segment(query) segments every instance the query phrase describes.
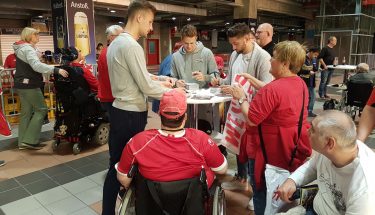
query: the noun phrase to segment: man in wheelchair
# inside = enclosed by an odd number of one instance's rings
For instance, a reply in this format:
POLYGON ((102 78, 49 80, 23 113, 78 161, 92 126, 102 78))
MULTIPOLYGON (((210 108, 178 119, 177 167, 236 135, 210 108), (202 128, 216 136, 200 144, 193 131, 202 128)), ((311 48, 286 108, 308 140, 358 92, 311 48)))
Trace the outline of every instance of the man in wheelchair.
POLYGON ((280 197, 283 201, 290 202, 292 195, 296 190, 296 186, 303 186, 317 180, 319 190, 314 198, 313 209, 309 214, 329 215, 340 214, 351 214, 366 215, 375 214, 375 173, 372 166, 375 162, 375 153, 361 141, 356 139, 356 127, 352 119, 344 113, 336 110, 325 111, 313 120, 309 133, 310 141, 314 150, 318 153, 298 169, 279 187, 275 193, 277 198, 280 197))
POLYGON ((135 180, 136 204, 136 214, 203 214, 203 201, 204 185, 211 187, 214 182, 215 174, 225 174, 227 169, 227 162, 225 157, 221 153, 215 142, 205 133, 196 129, 184 128, 187 117, 186 111, 187 107, 186 95, 181 93, 176 90, 172 90, 163 94, 160 104, 161 130, 154 129, 141 132, 132 138, 127 144, 123 152, 119 163, 116 164, 117 174, 118 180, 125 188, 129 188, 132 179, 127 176, 133 163, 138 165, 138 173, 135 180), (199 182, 202 177, 206 179, 203 185, 199 182))

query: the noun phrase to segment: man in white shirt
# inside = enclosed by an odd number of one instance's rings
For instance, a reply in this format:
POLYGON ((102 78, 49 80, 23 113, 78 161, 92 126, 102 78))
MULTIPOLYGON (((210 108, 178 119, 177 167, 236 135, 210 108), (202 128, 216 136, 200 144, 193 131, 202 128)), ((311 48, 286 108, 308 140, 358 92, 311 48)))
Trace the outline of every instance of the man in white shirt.
POLYGON ((296 190, 296 187, 302 186, 317 180, 319 191, 315 197, 313 207, 316 214, 324 215, 343 214, 356 214, 366 215, 375 214, 375 173, 372 166, 375 162, 375 153, 362 142, 356 139, 356 128, 352 119, 347 115, 342 112, 334 110, 324 112, 313 120, 309 133, 312 148, 319 153, 314 156, 297 170, 280 186, 276 192, 276 196, 280 197, 283 201, 289 202, 289 199, 296 190))

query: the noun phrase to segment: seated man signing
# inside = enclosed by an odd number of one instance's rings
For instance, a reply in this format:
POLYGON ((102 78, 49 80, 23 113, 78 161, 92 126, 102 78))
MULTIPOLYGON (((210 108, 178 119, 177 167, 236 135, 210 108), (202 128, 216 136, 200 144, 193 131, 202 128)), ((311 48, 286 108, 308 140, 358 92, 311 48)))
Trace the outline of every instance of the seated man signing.
POLYGON ((172 90, 164 93, 161 99, 160 104, 161 130, 153 129, 141 132, 134 136, 127 144, 123 152, 119 163, 116 164, 117 174, 118 180, 124 187, 128 188, 132 179, 127 177, 127 174, 134 163, 138 164, 139 172, 146 178, 153 181, 166 182, 187 179, 195 177, 199 177, 202 166, 205 168, 208 186, 211 186, 215 177, 214 173, 221 174, 225 174, 227 169, 227 163, 226 158, 222 155, 215 142, 205 133, 196 129, 184 128, 187 117, 186 111, 187 109, 187 100, 186 95, 176 90, 172 90))
POLYGON ((313 208, 315 214, 323 215, 346 214, 351 214, 366 215, 375 214, 375 171, 372 169, 375 162, 375 153, 362 142, 356 139, 356 128, 354 123, 350 117, 344 113, 334 110, 329 111, 325 111, 313 120, 309 133, 310 141, 314 150, 319 152, 307 162, 298 168, 276 191, 276 195, 280 196, 283 201, 289 202, 289 199, 296 190, 296 186, 302 186, 317 180, 319 190, 314 199, 313 208))

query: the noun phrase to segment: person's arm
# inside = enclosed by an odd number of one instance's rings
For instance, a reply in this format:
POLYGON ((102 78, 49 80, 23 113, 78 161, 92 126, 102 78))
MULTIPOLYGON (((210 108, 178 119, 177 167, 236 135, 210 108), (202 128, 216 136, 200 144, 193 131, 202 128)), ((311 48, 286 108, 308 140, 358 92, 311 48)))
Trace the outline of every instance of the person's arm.
POLYGON ((122 185, 123 186, 126 188, 128 188, 129 187, 132 180, 132 178, 129 178, 127 174, 128 174, 131 168, 131 167, 135 162, 135 158, 131 148, 131 145, 133 141, 133 139, 131 139, 126 145, 123 151, 119 162, 115 165, 115 169, 117 170, 117 178, 122 185))
POLYGON ((375 126, 375 108, 368 105, 366 105, 362 112, 359 122, 359 125, 357 131, 357 138, 363 142, 365 142, 368 136, 374 128, 375 126))
POLYGON ((217 76, 218 78, 219 76, 219 74, 214 74, 214 72, 219 72, 217 66, 214 55, 213 54, 211 50, 207 49, 206 48, 207 52, 207 61, 208 65, 207 66, 208 70, 208 74, 204 74, 205 78, 204 78, 206 83, 212 82, 210 81, 217 76))
POLYGON ((201 138, 202 143, 203 147, 203 155, 206 163, 211 169, 211 170, 217 174, 224 174, 226 173, 228 168, 228 164, 226 159, 222 153, 220 151, 217 145, 209 136, 204 133, 203 132, 204 137, 201 138))
POLYGON ((178 79, 180 79, 179 75, 178 74, 177 66, 175 61, 176 61, 174 53, 172 56, 171 65, 171 77, 178 79))
POLYGON ((129 69, 132 75, 140 90, 146 95, 155 98, 161 98, 162 94, 170 89, 162 87, 158 82, 152 81, 148 71, 147 70, 146 63, 143 50, 141 46, 136 46, 131 49, 127 50, 127 52, 128 52, 126 56, 128 64, 129 69))
POLYGON ((99 85, 98 81, 94 75, 92 74, 90 70, 85 67, 83 67, 83 72, 84 70, 83 76, 89 85, 91 90, 91 91, 96 92, 98 91, 98 87, 99 85))
POLYGON ((296 188, 307 184, 312 182, 313 181, 317 178, 317 172, 316 167, 317 159, 318 155, 316 155, 297 169, 296 171, 292 173, 284 183, 275 191, 276 199, 279 198, 284 201, 286 202, 290 202, 289 198, 290 199, 295 191, 296 191, 296 188))
POLYGON ((260 80, 259 80, 253 76, 247 73, 244 73, 240 74, 240 75, 247 79, 250 84, 257 90, 258 90, 266 85, 267 83, 260 80))

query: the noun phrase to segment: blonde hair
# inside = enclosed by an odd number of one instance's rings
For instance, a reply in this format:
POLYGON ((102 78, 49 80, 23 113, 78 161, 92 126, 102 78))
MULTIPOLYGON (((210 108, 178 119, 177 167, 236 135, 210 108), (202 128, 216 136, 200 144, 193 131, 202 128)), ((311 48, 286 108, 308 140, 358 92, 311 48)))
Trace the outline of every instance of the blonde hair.
POLYGON ((302 66, 304 63, 306 55, 306 48, 302 45, 299 43, 295 41, 284 41, 275 45, 274 50, 277 54, 273 57, 283 63, 289 63, 289 70, 294 73, 297 74, 300 70, 302 66))
POLYGON ((39 30, 29 27, 26 27, 22 30, 21 35, 21 40, 23 41, 30 42, 31 40, 31 36, 34 34, 38 34, 39 32, 39 30))

